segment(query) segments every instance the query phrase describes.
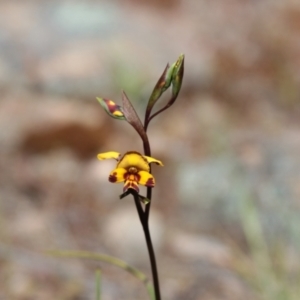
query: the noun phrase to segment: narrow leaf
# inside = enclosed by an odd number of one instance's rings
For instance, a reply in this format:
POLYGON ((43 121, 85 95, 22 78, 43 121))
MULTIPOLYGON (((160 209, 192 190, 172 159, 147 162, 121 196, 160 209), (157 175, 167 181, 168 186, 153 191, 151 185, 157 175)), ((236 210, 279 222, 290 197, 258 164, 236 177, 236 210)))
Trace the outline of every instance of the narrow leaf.
POLYGON ((158 81, 157 82, 155 86, 149 99, 148 104, 146 109, 145 120, 149 118, 151 111, 157 100, 159 99, 163 92, 167 90, 171 84, 172 76, 172 66, 171 69, 168 63, 167 65, 158 81))
POLYGON ((97 97, 97 99, 100 104, 104 109, 107 113, 108 115, 116 119, 121 120, 126 120, 125 116, 124 116, 122 107, 118 105, 111 100, 97 97))
POLYGON ((134 128, 141 137, 143 141, 143 143, 149 143, 147 135, 144 129, 143 125, 136 112, 134 108, 124 91, 123 91, 122 95, 123 111, 124 115, 126 119, 134 128))

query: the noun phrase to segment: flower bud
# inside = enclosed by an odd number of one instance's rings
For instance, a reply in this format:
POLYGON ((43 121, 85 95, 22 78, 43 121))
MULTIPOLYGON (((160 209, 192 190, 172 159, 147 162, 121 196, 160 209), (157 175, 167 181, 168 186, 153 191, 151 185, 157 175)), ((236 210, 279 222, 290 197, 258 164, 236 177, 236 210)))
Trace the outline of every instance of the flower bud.
POLYGON ((104 109, 107 113, 107 114, 116 119, 121 120, 126 120, 125 116, 124 116, 122 107, 116 104, 111 100, 97 97, 97 99, 100 104, 104 109))

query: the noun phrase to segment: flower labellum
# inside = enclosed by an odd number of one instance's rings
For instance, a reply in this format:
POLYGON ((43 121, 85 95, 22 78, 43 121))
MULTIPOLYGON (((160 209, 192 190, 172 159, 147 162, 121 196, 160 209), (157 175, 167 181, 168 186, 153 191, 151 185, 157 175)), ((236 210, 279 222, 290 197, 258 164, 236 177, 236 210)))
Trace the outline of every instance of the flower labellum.
POLYGON ((152 174, 150 174, 150 168, 149 164, 154 163, 163 166, 162 162, 151 157, 142 155, 138 152, 132 151, 125 153, 122 158, 120 153, 111 151, 112 152, 101 153, 96 156, 100 160, 108 159, 112 158, 118 161, 116 168, 110 173, 109 178, 109 182, 115 183, 124 182, 123 192, 125 192, 129 189, 134 189, 138 194, 139 190, 139 185, 143 185, 149 187, 155 187, 155 180, 152 174))

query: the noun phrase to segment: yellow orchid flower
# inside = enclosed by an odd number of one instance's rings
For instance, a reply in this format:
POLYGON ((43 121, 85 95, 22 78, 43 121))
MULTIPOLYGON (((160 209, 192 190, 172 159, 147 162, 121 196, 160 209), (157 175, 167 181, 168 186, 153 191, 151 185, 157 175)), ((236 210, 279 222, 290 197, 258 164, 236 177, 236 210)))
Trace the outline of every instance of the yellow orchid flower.
POLYGON ((155 187, 155 180, 152 174, 149 173, 150 169, 149 164, 154 163, 158 165, 163 166, 162 162, 151 157, 142 155, 138 152, 132 151, 125 153, 121 158, 121 154, 117 152, 110 151, 110 152, 101 153, 97 155, 98 160, 110 159, 112 158, 118 161, 116 168, 110 173, 109 178, 109 182, 115 183, 124 182, 124 186, 123 191, 125 192, 130 188, 135 190, 139 193, 139 184, 149 187, 155 187))

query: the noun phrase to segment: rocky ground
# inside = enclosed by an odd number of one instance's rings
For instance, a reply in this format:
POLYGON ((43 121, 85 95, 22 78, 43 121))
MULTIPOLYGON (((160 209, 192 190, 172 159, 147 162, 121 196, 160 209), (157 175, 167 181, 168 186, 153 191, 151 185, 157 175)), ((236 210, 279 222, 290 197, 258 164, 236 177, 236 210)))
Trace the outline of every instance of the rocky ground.
POLYGON ((174 62, 180 53, 186 53, 185 76, 181 94, 174 106, 154 120, 149 129, 153 157, 163 160, 164 168, 153 167, 157 183, 154 191, 151 215, 151 229, 157 254, 163 299, 217 300, 298 299, 300 267, 299 263, 300 135, 299 123, 300 109, 300 58, 299 54, 300 6, 297 1, 230 1, 168 1, 126 1, 0 1, 0 251, 0 299, 95 299, 95 270, 101 267, 103 299, 148 299, 144 286, 129 274, 110 265, 93 261, 50 257, 45 250, 85 250, 117 256, 151 276, 142 233, 133 202, 130 198, 117 200, 123 186, 109 184, 107 177, 115 163, 97 161, 96 153, 112 150, 123 152, 130 150, 142 151, 141 141, 130 125, 109 118, 96 101, 95 96, 111 98, 121 104, 121 89, 125 90, 141 116, 151 91, 167 62, 174 62))

